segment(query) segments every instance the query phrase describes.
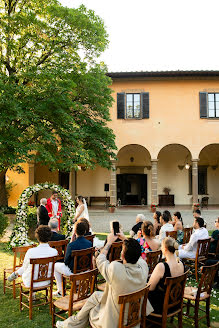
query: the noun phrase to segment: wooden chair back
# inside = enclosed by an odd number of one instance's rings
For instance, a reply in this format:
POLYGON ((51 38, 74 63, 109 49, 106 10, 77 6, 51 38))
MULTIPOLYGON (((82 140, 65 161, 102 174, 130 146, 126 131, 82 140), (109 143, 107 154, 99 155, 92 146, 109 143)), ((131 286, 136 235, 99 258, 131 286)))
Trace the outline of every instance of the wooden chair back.
POLYGON ((83 237, 92 242, 92 248, 93 246, 93 242, 96 235, 94 234, 90 235, 87 235, 83 237))
POLYGON ((146 259, 149 269, 149 274, 153 274, 152 273, 156 265, 161 261, 162 255, 162 251, 160 250, 156 251, 154 251, 148 252, 146 254, 146 259))
POLYGON ((200 294, 206 292, 209 296, 211 295, 211 291, 214 281, 215 275, 218 269, 219 262, 215 264, 210 266, 203 266, 201 270, 201 278, 198 287, 196 299, 199 300, 200 298, 200 294))
POLYGON ((177 238, 177 231, 166 231, 166 237, 170 237, 176 240, 177 238))
POLYGON ((32 248, 37 246, 34 244, 32 245, 16 247, 12 248, 12 250, 14 254, 13 266, 13 270, 14 272, 17 268, 22 266, 23 264, 24 258, 26 254, 27 251, 32 248))
POLYGON ((202 197, 201 202, 201 207, 202 209, 205 205, 206 208, 208 208, 208 203, 209 197, 205 196, 206 197, 202 197))
POLYGON ((128 328, 135 327, 140 323, 141 327, 145 327, 146 309, 147 300, 148 296, 149 288, 151 286, 147 286, 143 288, 142 289, 135 292, 123 295, 120 295, 119 298, 118 303, 121 304, 119 318, 119 324, 118 328, 124 328, 124 327, 128 328), (125 317, 125 310, 128 309, 128 315, 126 319, 125 317))
POLYGON ((58 241, 50 241, 48 242, 50 247, 55 248, 58 252, 57 261, 64 260, 64 258, 65 256, 68 243, 68 240, 62 240, 58 241))
POLYGON ((186 280, 188 272, 187 270, 187 272, 179 276, 175 277, 169 277, 165 279, 166 291, 164 300, 163 313, 163 318, 164 322, 166 317, 167 320, 167 314, 173 312, 178 311, 182 311, 183 303, 183 299, 186 280))
POLYGON ((30 289, 31 290, 35 289, 34 288, 34 284, 40 282, 44 282, 45 280, 45 286, 48 287, 53 285, 54 271, 54 265, 56 261, 56 256, 53 256, 53 257, 30 259, 30 264, 32 264, 31 282, 30 289))
POLYGON ((183 244, 185 244, 189 242, 193 229, 193 227, 189 227, 187 228, 183 228, 184 234, 183 240, 183 244))
POLYGON ((211 238, 206 238, 208 239, 198 240, 198 243, 196 255, 196 261, 202 261, 207 259, 210 246, 210 242, 211 238))
POLYGON ((96 280, 98 272, 98 269, 93 269, 91 270, 86 272, 74 274, 70 276, 71 286, 69 301, 69 308, 68 315, 71 316, 73 308, 74 302, 82 301, 82 300, 86 299, 92 295, 94 291, 95 285, 96 280))
POLYGON ((81 250, 73 250, 71 254, 71 256, 74 260, 73 272, 74 274, 82 272, 93 269, 93 258, 95 250, 94 246, 90 248, 81 250))
POLYGON ((120 257, 122 249, 123 241, 118 241, 120 242, 116 242, 112 243, 110 250, 109 258, 109 262, 115 261, 116 260, 120 260, 120 257))

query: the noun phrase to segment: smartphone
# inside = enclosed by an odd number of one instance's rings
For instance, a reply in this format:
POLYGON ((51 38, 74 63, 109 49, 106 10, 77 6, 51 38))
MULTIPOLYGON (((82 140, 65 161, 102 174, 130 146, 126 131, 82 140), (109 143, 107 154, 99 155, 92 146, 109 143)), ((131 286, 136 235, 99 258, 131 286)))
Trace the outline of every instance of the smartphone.
POLYGON ((118 232, 119 234, 119 222, 113 222, 113 226, 114 234, 115 236, 118 232))

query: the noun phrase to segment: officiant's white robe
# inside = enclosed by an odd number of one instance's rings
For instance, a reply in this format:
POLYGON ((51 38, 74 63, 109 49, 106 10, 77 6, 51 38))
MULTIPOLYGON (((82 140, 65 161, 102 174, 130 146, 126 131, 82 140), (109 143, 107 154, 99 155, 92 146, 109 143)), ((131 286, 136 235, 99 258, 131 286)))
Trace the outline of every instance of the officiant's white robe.
MULTIPOLYGON (((123 264, 116 261, 109 263, 104 254, 100 254, 97 259, 97 266, 100 272, 107 282, 106 287, 104 292, 95 292, 88 300, 80 312, 75 316, 73 316, 64 321, 64 328, 72 328, 70 327, 82 328, 86 327, 89 319, 93 328, 114 328, 118 327, 118 323, 120 307, 118 303, 119 295, 136 291, 146 286, 148 275, 148 267, 146 262, 141 257, 136 264, 123 264)), ((154 310, 148 300, 147 305, 147 316, 154 310)))

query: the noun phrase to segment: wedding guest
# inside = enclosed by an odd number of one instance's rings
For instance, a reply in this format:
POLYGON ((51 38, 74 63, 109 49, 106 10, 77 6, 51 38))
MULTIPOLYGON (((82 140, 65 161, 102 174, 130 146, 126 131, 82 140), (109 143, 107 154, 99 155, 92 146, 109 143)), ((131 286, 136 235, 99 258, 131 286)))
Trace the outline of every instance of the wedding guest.
POLYGON ((179 256, 181 259, 184 258, 194 258, 196 257, 197 245, 198 240, 201 240, 209 238, 208 232, 206 228, 204 228, 204 222, 203 218, 199 217, 196 217, 193 224, 194 231, 192 234, 188 243, 184 245, 180 245, 179 248, 179 256))
POLYGON ((177 231, 177 242, 180 244, 184 243, 183 242, 184 233, 183 230, 183 222, 182 217, 180 212, 176 212, 173 214, 174 230, 175 231, 177 231))
POLYGON ((46 206, 47 204, 47 200, 46 198, 42 198, 40 201, 40 205, 37 209, 37 217, 38 225, 48 225, 48 223, 50 219, 46 206))
POLYGON ((155 211, 153 215, 154 223, 153 222, 154 227, 155 235, 158 235, 161 227, 160 221, 161 213, 160 211, 156 211, 156 213, 155 211))
POLYGON ((184 274, 184 267, 182 263, 178 261, 175 255, 175 252, 178 248, 178 244, 172 237, 167 237, 162 240, 161 249, 166 261, 158 263, 155 268, 150 277, 149 282, 150 288, 148 298, 153 308, 155 313, 161 314, 163 310, 164 299, 166 290, 165 279, 168 277, 175 277, 184 274))
MULTIPOLYGON (((116 239, 115 238, 115 242, 117 242, 122 241, 120 237, 120 233, 122 232, 122 227, 120 223, 119 222, 119 221, 114 220, 110 222, 110 229, 111 233, 115 234, 114 233, 113 226, 113 222, 117 222, 119 226, 119 233, 116 239)), ((106 256, 107 258, 107 260, 109 260, 110 250, 111 252, 111 247, 110 247, 106 256)), ((104 244, 104 247, 107 243, 107 237, 104 244)))
MULTIPOLYGON (((51 238, 51 229, 47 226, 42 225, 37 228, 35 232, 35 236, 37 239, 39 243, 40 244, 36 247, 29 249, 26 253, 22 267, 21 267, 10 275, 8 278, 9 281, 15 280, 18 276, 22 276, 22 278, 23 282, 26 287, 30 287, 32 270, 32 264, 30 264, 30 259, 34 259, 50 257, 57 256, 58 254, 57 250, 49 246, 48 242, 51 238)), ((47 284, 47 281, 43 281, 35 284, 34 283, 34 287, 38 287, 43 286, 47 284)), ((49 268, 48 277, 49 277, 51 273, 51 267, 49 268)), ((36 272, 33 274, 38 275, 38 270, 36 267, 36 272)))
MULTIPOLYGON (((85 218, 80 218, 76 221, 79 222, 83 222, 85 225, 85 232, 84 236, 91 235, 92 233, 92 232, 89 221, 85 218)), ((76 236, 75 229, 76 225, 74 225, 73 229, 73 233, 71 238, 71 242, 75 240, 76 240, 76 236)))
POLYGON ((213 231, 211 236, 211 240, 209 252, 211 253, 215 253, 216 251, 217 246, 219 237, 219 217, 215 220, 215 224, 216 230, 213 231))
POLYGON ((140 237, 140 231, 139 233, 139 237, 137 240, 139 243, 141 247, 141 256, 144 260, 146 257, 146 253, 150 251, 157 251, 160 246, 160 245, 159 241, 154 238, 154 227, 151 221, 144 221, 142 224, 141 228, 141 232, 143 236, 144 237, 140 237))
POLYGON ((52 191, 52 194, 50 198, 48 200, 47 198, 47 203, 46 207, 48 211, 48 214, 50 218, 57 218, 59 223, 58 230, 60 231, 61 218, 62 216, 61 202, 58 198, 58 193, 56 191, 52 191))
POLYGON ((162 225, 159 233, 159 237, 158 237, 161 243, 163 239, 166 238, 166 232, 169 231, 173 231, 174 229, 173 230, 173 225, 170 223, 169 222, 171 219, 171 215, 169 211, 165 210, 161 216, 160 219, 161 226, 162 225))
MULTIPOLYGON (((97 264, 97 268, 106 281, 106 287, 104 292, 98 291, 94 292, 87 300, 84 306, 77 314, 72 316, 63 322, 59 321, 55 324, 57 328, 88 327, 90 321, 91 327, 98 327, 111 328, 118 327, 119 319, 120 306, 118 303, 118 299, 119 295, 134 292, 146 286, 148 275, 148 267, 146 262, 141 257, 141 251, 140 246, 134 238, 124 239, 121 256, 123 263, 116 261, 110 263, 107 260, 106 256, 112 244, 118 238, 113 233, 109 233, 107 240, 107 243, 102 250, 100 255, 96 258, 97 264)), ((153 310, 148 300, 146 307, 146 314, 149 315, 153 310)), ((126 321, 127 312, 124 316, 126 321)))
POLYGON ((49 224, 48 224, 51 229, 52 234, 50 242, 51 241, 56 241, 65 240, 65 235, 58 233, 58 220, 54 218, 55 219, 50 219, 49 224))
POLYGON ((79 218, 86 218, 89 222, 89 216, 86 200, 82 197, 84 196, 78 196, 76 199, 76 201, 78 205, 76 209, 75 217, 74 218, 74 222, 73 220, 74 224, 79 218))
POLYGON ((142 214, 137 214, 136 219, 136 223, 132 228, 129 233, 131 237, 136 237, 138 232, 138 230, 142 229, 141 228, 141 226, 144 220, 145 220, 145 216, 142 214))
POLYGON ((73 272, 74 266, 74 259, 71 255, 72 251, 75 250, 79 250, 86 249, 92 247, 92 243, 85 238, 84 239, 84 235, 86 230, 86 225, 82 222, 77 222, 76 225, 75 229, 76 235, 76 240, 68 244, 65 257, 64 259, 64 263, 55 263, 55 267, 54 274, 56 281, 57 287, 57 291, 52 294, 57 297, 61 297, 63 293, 62 279, 62 275, 70 276, 73 272))
POLYGON ((201 211, 198 209, 194 210, 193 211, 193 216, 194 218, 201 217, 201 211))

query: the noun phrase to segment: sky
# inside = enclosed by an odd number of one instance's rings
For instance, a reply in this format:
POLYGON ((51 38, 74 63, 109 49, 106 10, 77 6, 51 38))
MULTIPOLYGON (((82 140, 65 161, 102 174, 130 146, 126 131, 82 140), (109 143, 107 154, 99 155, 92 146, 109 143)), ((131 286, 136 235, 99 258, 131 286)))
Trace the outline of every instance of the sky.
POLYGON ((219 7, 219 0, 112 0, 59 0, 64 6, 78 8, 82 3, 89 9, 91 9, 104 20, 106 29, 109 36, 109 45, 107 50, 102 54, 100 58, 108 67, 108 72, 141 71, 186 70, 219 70, 219 21, 218 17, 219 7))

